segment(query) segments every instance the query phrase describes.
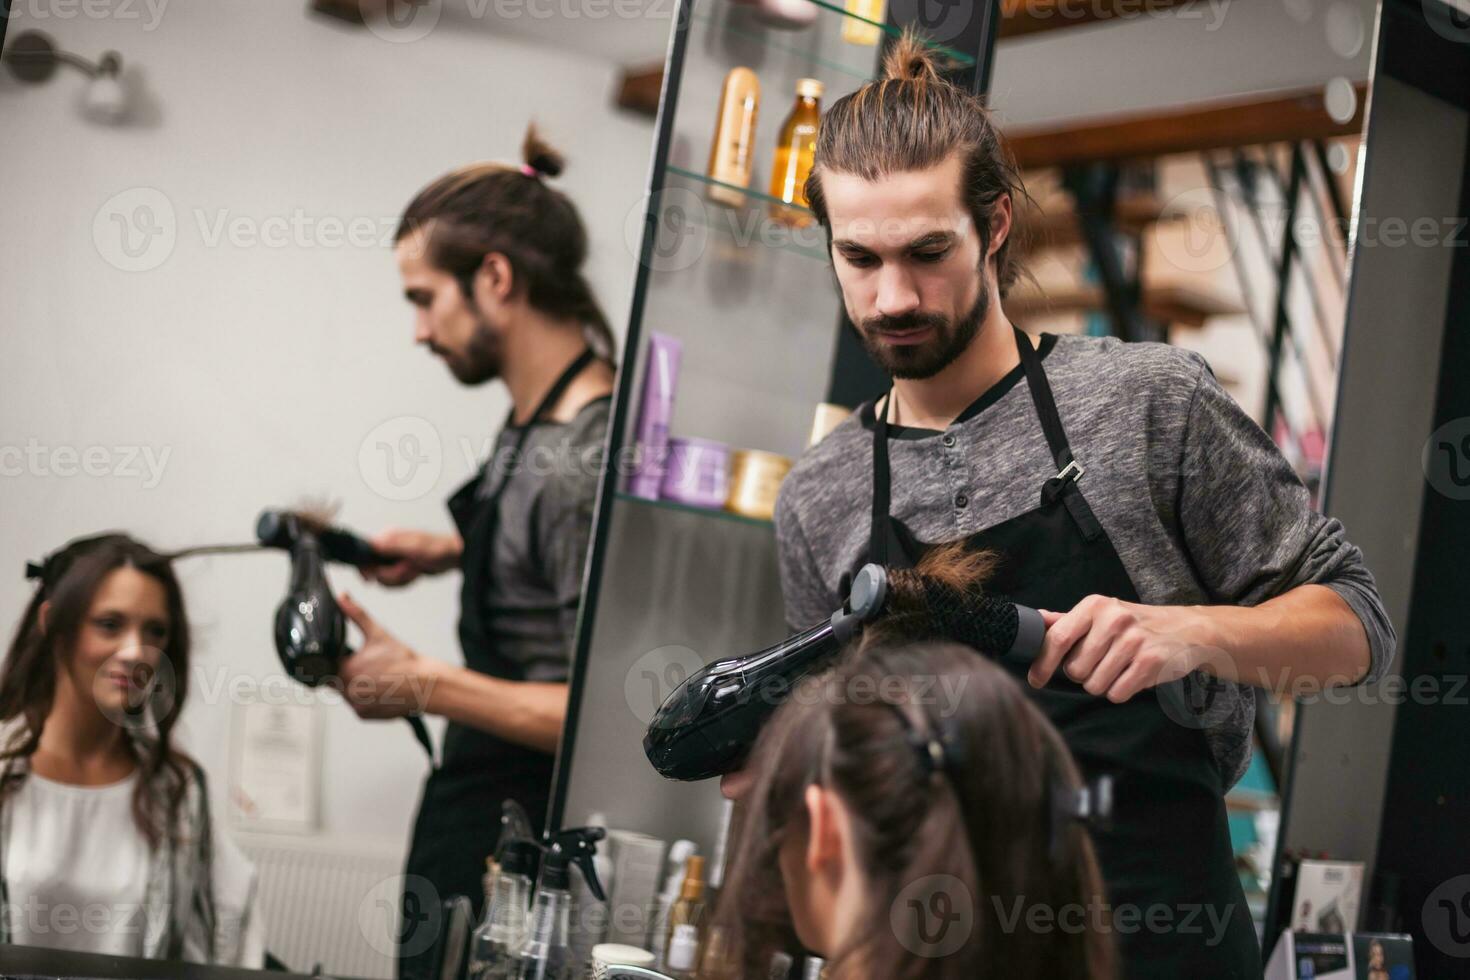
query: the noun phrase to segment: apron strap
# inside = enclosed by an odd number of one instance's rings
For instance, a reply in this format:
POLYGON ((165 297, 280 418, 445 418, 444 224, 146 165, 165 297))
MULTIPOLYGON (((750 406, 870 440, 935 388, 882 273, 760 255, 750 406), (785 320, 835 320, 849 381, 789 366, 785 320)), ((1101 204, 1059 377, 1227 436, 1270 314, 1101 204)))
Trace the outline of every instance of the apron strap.
MULTIPOLYGON (((514 472, 514 465, 523 449, 532 427, 543 419, 546 414, 560 399, 570 385, 597 357, 590 345, 561 373, 537 405, 529 418, 516 432, 511 463, 492 492, 487 497, 492 505, 497 505, 514 472)), ((508 414, 503 428, 513 428, 514 414, 514 408, 508 414)))
POLYGON ((1071 450, 1057 410, 1047 377, 1041 365, 1039 356, 1025 333, 1013 326, 1018 349, 1034 404, 1050 449, 1059 472, 1065 470, 1073 461, 1071 450))
POLYGON ((888 448, 888 424, 887 419, 893 400, 893 389, 890 388, 881 413, 876 416, 873 440, 873 473, 872 514, 870 527, 869 560, 883 567, 889 566, 890 508, 891 487, 888 448))
POLYGON ((1041 503, 1050 504, 1059 498, 1063 501, 1082 535, 1089 542, 1104 534, 1101 525, 1075 483, 1086 471, 1073 456, 1049 383, 1037 352, 1024 332, 1013 326, 1020 356, 1034 404, 1058 472, 1042 486, 1041 503))

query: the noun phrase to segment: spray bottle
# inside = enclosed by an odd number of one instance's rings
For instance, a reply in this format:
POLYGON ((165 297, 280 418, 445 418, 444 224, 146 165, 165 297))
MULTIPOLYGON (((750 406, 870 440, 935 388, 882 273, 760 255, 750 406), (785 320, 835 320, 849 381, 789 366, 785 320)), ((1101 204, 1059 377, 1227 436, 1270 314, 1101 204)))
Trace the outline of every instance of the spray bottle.
POLYGON ((517 954, 517 980, 574 980, 583 965, 577 963, 569 945, 570 893, 570 866, 575 863, 579 867, 593 894, 600 901, 606 901, 606 896, 597 877, 593 861, 597 841, 605 837, 605 829, 598 827, 566 829, 550 837, 546 845, 528 929, 517 954))
POLYGON ((527 921, 527 909, 537 857, 537 846, 531 841, 512 841, 501 849, 500 866, 482 922, 472 938, 469 968, 469 980, 507 980, 514 975, 515 956, 524 937, 527 921))
POLYGON ((515 958, 525 934, 528 909, 540 848, 531 838, 529 822, 521 808, 513 801, 506 801, 502 812, 500 842, 497 851, 498 868, 494 876, 481 924, 472 937, 467 980, 509 980, 515 973, 515 958))

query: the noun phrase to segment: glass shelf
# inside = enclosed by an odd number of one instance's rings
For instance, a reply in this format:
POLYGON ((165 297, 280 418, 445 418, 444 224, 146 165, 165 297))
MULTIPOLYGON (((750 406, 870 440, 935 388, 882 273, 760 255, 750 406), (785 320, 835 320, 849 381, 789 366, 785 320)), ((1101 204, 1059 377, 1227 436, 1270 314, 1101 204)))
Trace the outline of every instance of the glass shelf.
POLYGON ((755 199, 808 215, 815 221, 815 213, 805 206, 786 202, 769 194, 714 179, 707 176, 671 164, 667 166, 666 170, 687 179, 730 190, 749 198, 755 199))
POLYGON ((774 528, 773 521, 748 517, 724 510, 697 507, 664 500, 651 500, 622 491, 617 491, 615 496, 618 501, 658 509, 695 515, 720 521, 749 525, 770 529, 774 528))
MULTIPOLYGON (((847 63, 802 49, 795 41, 808 32, 822 29, 822 25, 853 21, 871 26, 891 37, 900 37, 902 32, 899 28, 848 12, 843 6, 818 0, 805 0, 812 6, 837 15, 838 20, 823 16, 809 26, 793 29, 766 27, 753 19, 750 26, 734 21, 717 23, 709 3, 700 3, 691 18, 725 34, 750 40, 768 49, 793 53, 807 60, 814 66, 820 66, 863 82, 871 80, 877 76, 876 68, 847 63)), ((952 62, 946 68, 967 68, 976 64, 973 58, 945 45, 926 41, 925 46, 952 62)), ((866 50, 877 60, 877 46, 850 44, 850 48, 857 53, 866 50)))
MULTIPOLYGON (((659 223, 660 235, 678 234, 678 220, 685 220, 718 236, 725 242, 738 248, 773 248, 826 264, 828 257, 825 235, 812 212, 804 206, 786 203, 768 194, 719 181, 671 164, 666 167, 663 197, 660 201, 660 211, 666 218, 659 223), (706 190, 711 187, 719 187, 742 195, 749 203, 743 207, 734 207, 709 199, 706 190), (786 226, 770 214, 771 207, 779 207, 808 218, 806 227, 786 226), (675 195, 667 193, 675 187, 697 197, 697 205, 683 194, 675 195), (679 208, 678 217, 672 213, 675 206, 679 208)), ((728 253, 715 253, 728 261, 728 253)))

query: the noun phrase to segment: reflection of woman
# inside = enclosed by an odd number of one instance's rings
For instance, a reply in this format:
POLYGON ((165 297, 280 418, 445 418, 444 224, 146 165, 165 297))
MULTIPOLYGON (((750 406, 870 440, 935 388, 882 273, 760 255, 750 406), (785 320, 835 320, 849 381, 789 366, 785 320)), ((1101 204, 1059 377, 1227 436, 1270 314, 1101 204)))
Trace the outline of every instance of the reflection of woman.
POLYGON ((751 805, 713 928, 733 945, 731 960, 744 966, 741 976, 756 975, 790 923, 802 945, 826 957, 831 979, 990 977, 1094 980, 1114 975, 1100 875, 1086 831, 1077 818, 1078 771, 1056 730, 1003 671, 962 645, 947 643, 900 646, 869 645, 778 709, 754 750, 751 805), (901 687, 915 694, 895 697, 887 693, 901 687))
POLYGON ((123 534, 106 534, 72 542, 29 573, 40 580, 8 650, 0 685, 0 896, 9 915, 0 916, 0 941, 80 951, 259 967, 264 959, 262 924, 254 911, 254 871, 227 839, 213 836, 203 775, 196 763, 169 744, 188 681, 189 633, 182 595, 167 559, 123 534))

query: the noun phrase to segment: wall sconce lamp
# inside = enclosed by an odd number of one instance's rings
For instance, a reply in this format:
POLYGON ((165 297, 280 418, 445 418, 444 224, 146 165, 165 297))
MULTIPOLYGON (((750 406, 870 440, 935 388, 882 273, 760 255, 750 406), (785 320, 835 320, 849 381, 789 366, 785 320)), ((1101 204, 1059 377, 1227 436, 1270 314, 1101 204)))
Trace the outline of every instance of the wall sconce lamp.
POLYGON ((104 122, 118 122, 126 115, 129 100, 125 89, 119 79, 122 63, 120 55, 114 51, 106 51, 97 62, 93 63, 80 56, 59 50, 49 36, 40 31, 30 30, 16 35, 0 60, 12 76, 23 83, 40 84, 50 79, 62 63, 75 67, 91 79, 83 95, 82 104, 87 115, 104 122))

